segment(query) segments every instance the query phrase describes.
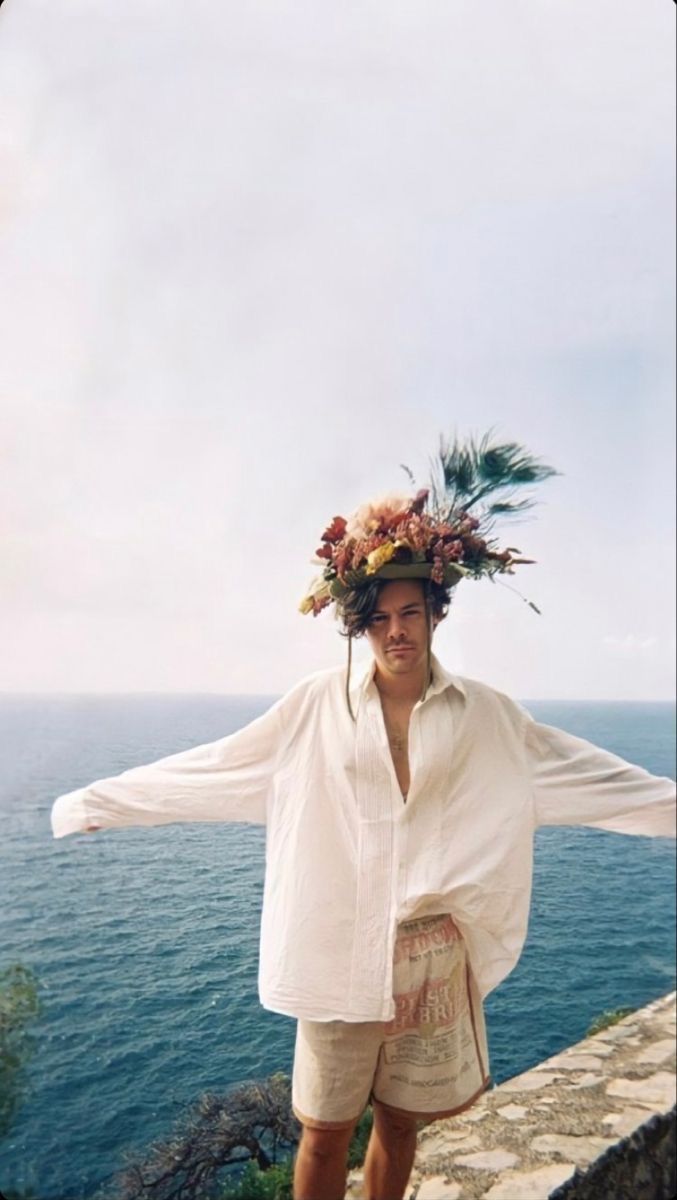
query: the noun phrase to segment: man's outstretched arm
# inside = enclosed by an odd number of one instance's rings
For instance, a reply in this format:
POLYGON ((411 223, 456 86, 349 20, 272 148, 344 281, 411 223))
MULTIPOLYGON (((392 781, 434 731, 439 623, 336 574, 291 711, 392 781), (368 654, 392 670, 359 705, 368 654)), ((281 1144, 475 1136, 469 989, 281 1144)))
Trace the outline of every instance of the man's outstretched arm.
POLYGON ((537 723, 529 715, 525 730, 525 742, 533 789, 536 825, 583 825, 627 834, 675 837, 675 813, 676 791, 675 782, 668 777, 656 776, 591 743, 557 728, 537 723))
POLYGON ((283 739, 282 701, 278 701, 271 709, 239 731, 214 742, 197 746, 149 764, 132 768, 112 777, 101 779, 59 797, 53 805, 51 817, 53 834, 56 839, 73 833, 105 828, 167 824, 176 822, 229 821, 266 823, 266 801, 283 739))

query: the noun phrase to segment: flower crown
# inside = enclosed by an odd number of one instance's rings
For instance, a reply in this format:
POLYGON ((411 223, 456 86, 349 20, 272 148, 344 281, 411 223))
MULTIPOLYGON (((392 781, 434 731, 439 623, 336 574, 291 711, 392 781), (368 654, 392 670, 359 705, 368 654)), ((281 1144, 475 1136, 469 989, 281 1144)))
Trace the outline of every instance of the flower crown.
MULTIPOLYGON (((452 446, 442 440, 437 460, 433 461, 432 485, 410 494, 392 493, 362 505, 349 519, 336 515, 322 535, 315 561, 324 566, 322 574, 314 580, 299 607, 302 613, 317 615, 333 601, 340 601, 348 591, 376 579, 387 580, 407 578, 429 579, 436 583, 454 587, 463 577, 479 578, 512 572, 515 564, 531 564, 536 560, 514 557, 522 552, 512 546, 501 550, 490 535, 495 516, 512 516, 534 505, 530 498, 516 503, 504 497, 520 485, 539 481, 559 473, 531 456, 515 443, 491 445, 488 433, 478 445, 471 438, 464 445, 455 440, 452 446), (486 498, 502 491, 504 498, 486 503, 486 498), (469 510, 484 501, 476 514, 469 510)), ((531 601, 526 601, 535 611, 539 611, 531 601)))

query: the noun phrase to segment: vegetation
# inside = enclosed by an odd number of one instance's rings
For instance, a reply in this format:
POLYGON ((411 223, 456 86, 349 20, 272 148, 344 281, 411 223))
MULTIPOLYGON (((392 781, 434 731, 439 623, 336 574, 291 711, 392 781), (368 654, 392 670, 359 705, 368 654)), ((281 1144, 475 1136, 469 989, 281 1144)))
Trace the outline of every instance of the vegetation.
POLYGON ((28 1024, 38 1015, 40 1006, 37 991, 37 980, 31 970, 19 964, 15 964, 0 971, 0 1137, 7 1134, 22 1095, 23 1069, 33 1047, 32 1039, 27 1029, 28 1024))
MULTIPOLYGON (((293 1159, 290 1157, 279 1165, 262 1172, 254 1163, 248 1165, 239 1183, 227 1185, 220 1195, 219 1200, 291 1200, 293 1185, 293 1159)), ((364 1160, 372 1126, 372 1111, 369 1106, 365 1111, 357 1125, 349 1148, 348 1165, 350 1169, 361 1165, 364 1160)))
MULTIPOLYGON (((288 1076, 278 1073, 262 1081, 240 1085, 225 1095, 206 1094, 181 1118, 169 1138, 155 1142, 140 1159, 130 1160, 106 1195, 112 1200, 292 1200, 293 1158, 300 1135, 300 1127, 291 1109, 291 1082, 288 1076), (244 1168, 234 1177, 238 1165, 244 1168)), ((349 1151, 349 1167, 355 1167, 363 1161, 373 1118, 369 1108, 358 1123, 349 1151)))
POLYGON ((617 1023, 636 1010, 631 1007, 621 1007, 617 1009, 606 1011, 595 1018, 589 1027, 586 1033, 586 1037, 592 1036, 609 1027, 617 1023))
POLYGON ((154 1200, 194 1200, 198 1197, 220 1196, 220 1187, 235 1165, 253 1162, 263 1172, 277 1164, 278 1157, 290 1152, 298 1140, 298 1124, 291 1111, 289 1078, 282 1074, 274 1074, 266 1080, 240 1085, 224 1096, 207 1093, 181 1118, 169 1138, 153 1143, 141 1160, 131 1161, 116 1182, 113 1193, 115 1200, 135 1200, 150 1197, 154 1200))
POLYGON ((293 1159, 290 1158, 283 1163, 272 1167, 262 1172, 259 1167, 252 1163, 248 1164, 239 1182, 228 1186, 219 1194, 219 1200, 292 1200, 293 1188, 293 1159))
POLYGON ((348 1164, 349 1168, 361 1166, 364 1161, 373 1123, 373 1113, 371 1107, 368 1107, 363 1114, 358 1123, 354 1132, 349 1149, 348 1164))

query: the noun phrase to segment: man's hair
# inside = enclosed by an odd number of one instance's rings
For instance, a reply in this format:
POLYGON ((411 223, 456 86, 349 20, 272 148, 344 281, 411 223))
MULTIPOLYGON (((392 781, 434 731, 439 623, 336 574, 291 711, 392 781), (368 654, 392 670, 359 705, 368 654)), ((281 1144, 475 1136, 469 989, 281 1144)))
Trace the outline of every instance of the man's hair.
MULTIPOLYGON (((352 588, 337 603, 337 614, 342 624, 341 632, 342 636, 357 638, 364 635, 376 609, 381 590, 387 584, 388 580, 373 580, 356 588, 352 588)), ((426 605, 432 616, 441 621, 446 616, 452 600, 452 589, 449 585, 436 583, 431 580, 420 580, 424 595, 426 605)))

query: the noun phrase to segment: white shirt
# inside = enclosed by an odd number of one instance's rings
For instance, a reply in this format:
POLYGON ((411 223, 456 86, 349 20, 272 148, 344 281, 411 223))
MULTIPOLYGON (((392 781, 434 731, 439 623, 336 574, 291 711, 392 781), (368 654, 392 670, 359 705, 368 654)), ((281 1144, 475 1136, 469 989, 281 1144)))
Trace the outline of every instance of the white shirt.
POLYGON ((262 1006, 282 1014, 316 1020, 385 1021, 393 1018, 392 963, 397 922, 427 912, 450 912, 466 941, 471 965, 483 997, 508 975, 518 961, 526 935, 530 900, 534 829, 543 825, 583 825, 630 834, 674 836, 675 784, 568 733, 536 722, 518 703, 483 683, 448 674, 433 658, 433 678, 425 698, 413 707, 409 731, 410 787, 406 804, 402 800, 387 740, 373 662, 351 686, 355 724, 346 707, 344 669, 321 671, 304 679, 257 720, 228 736, 97 782, 58 798, 51 813, 55 838, 96 826, 107 828, 199 821, 240 821, 267 824, 265 885, 261 927, 259 990, 262 1006))

